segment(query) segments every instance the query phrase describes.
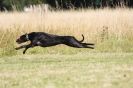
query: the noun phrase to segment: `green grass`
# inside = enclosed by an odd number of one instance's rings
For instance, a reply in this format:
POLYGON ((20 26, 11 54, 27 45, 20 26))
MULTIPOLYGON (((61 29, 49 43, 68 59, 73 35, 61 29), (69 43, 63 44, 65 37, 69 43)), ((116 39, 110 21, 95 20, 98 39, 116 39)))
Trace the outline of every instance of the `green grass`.
POLYGON ((40 54, 32 55, 20 55, 9 57, 1 57, 0 60, 0 88, 133 88, 133 53, 89 53, 85 52, 87 53, 81 53, 68 55, 60 54, 44 54, 38 55, 40 54))

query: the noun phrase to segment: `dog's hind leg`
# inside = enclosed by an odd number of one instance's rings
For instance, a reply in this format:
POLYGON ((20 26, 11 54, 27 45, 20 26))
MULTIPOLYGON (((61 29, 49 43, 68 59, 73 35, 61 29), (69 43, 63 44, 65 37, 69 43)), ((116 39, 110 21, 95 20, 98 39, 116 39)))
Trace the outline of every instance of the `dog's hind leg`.
POLYGON ((75 42, 77 43, 67 43, 66 45, 77 48, 87 48, 94 49, 94 47, 85 45, 86 44, 82 44, 75 42))
POLYGON ((91 43, 82 43, 78 42, 75 38, 71 38, 71 40, 70 38, 68 42, 66 42, 66 45, 77 48, 89 48, 94 49, 94 47, 90 46, 86 46, 89 45, 95 45, 91 43))
POLYGON ((89 48, 94 49, 94 47, 85 45, 84 46, 83 44, 84 48, 89 48))
POLYGON ((90 43, 83 43, 81 44, 88 45, 94 45, 96 44, 90 43))
POLYGON ((84 46, 80 44, 76 43, 66 43, 65 45, 72 47, 79 48, 83 48, 84 46))
POLYGON ((71 47, 80 48, 84 48, 84 46, 80 43, 73 37, 71 38, 69 38, 64 44, 71 47))

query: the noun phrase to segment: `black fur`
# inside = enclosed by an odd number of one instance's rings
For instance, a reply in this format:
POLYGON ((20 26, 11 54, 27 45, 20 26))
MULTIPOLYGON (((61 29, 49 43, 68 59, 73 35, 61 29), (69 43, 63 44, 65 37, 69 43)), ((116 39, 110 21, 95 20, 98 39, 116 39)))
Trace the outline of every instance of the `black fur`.
POLYGON ((82 34, 83 39, 80 41, 78 41, 75 37, 71 36, 62 36, 54 35, 42 32, 30 32, 32 33, 21 35, 23 36, 19 36, 21 37, 19 38, 15 41, 19 44, 29 41, 32 42, 28 45, 25 45, 15 48, 17 50, 24 48, 26 49, 23 51, 23 54, 25 54, 27 49, 30 48, 37 46, 46 47, 48 47, 60 44, 64 44, 71 47, 80 48, 89 48, 94 49, 94 47, 90 46, 87 45, 95 45, 91 43, 81 43, 84 41, 84 37, 82 34))

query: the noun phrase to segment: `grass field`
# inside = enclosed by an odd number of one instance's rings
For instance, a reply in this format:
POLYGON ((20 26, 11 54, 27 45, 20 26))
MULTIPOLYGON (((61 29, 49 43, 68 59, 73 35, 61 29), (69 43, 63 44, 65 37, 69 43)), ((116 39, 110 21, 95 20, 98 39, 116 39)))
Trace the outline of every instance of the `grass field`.
POLYGON ((9 57, 0 58, 0 88, 133 88, 133 54, 131 53, 80 53, 82 54, 68 55, 51 54, 41 55, 21 55, 9 57))
POLYGON ((133 27, 133 9, 122 8, 124 9, 101 9, 95 10, 89 9, 91 10, 67 11, 55 11, 46 13, 44 12, 39 13, 35 12, 28 12, 30 13, 22 12, 0 12, 0 88, 133 88, 133 27), (88 42, 95 43, 95 49, 92 50, 88 49, 77 49, 68 47, 64 45, 54 46, 56 47, 44 48, 38 47, 31 49, 27 51, 26 55, 22 55, 22 50, 16 51, 14 48, 21 45, 16 44, 15 40, 21 35, 27 33, 35 31, 40 31, 54 34, 63 35, 70 35, 74 36, 81 41, 81 35, 84 34, 85 38, 84 42, 88 42))
POLYGON ((21 53, 13 49, 18 46, 15 41, 20 35, 31 32, 36 31, 41 31, 54 34, 63 35, 70 35, 74 36, 78 39, 81 40, 81 35, 84 34, 85 38, 85 42, 91 42, 96 44, 95 49, 96 50, 85 50, 75 49, 69 48, 65 46, 60 46, 44 49, 39 48, 33 49, 27 53, 32 54, 38 53, 38 54, 42 53, 44 54, 51 53, 51 51, 56 54, 60 53, 67 54, 74 53, 78 53, 82 51, 89 52, 127 52, 125 53, 133 52, 133 46, 132 48, 133 40, 133 10, 131 9, 126 9, 122 8, 124 9, 114 9, 116 10, 110 9, 89 10, 69 11, 57 11, 45 13, 45 12, 38 13, 36 12, 28 12, 30 13, 22 12, 1 12, 0 15, 0 56, 14 55, 18 55, 21 53))

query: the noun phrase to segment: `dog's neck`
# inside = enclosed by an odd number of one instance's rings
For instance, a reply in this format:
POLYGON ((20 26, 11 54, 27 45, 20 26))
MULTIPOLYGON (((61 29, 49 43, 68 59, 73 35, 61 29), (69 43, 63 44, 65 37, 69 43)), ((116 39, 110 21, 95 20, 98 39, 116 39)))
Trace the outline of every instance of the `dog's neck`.
POLYGON ((35 33, 36 32, 32 32, 26 35, 26 39, 29 41, 32 41, 34 39, 35 33))
POLYGON ((26 34, 26 38, 29 42, 30 38, 29 40, 29 36, 30 35, 26 34))

